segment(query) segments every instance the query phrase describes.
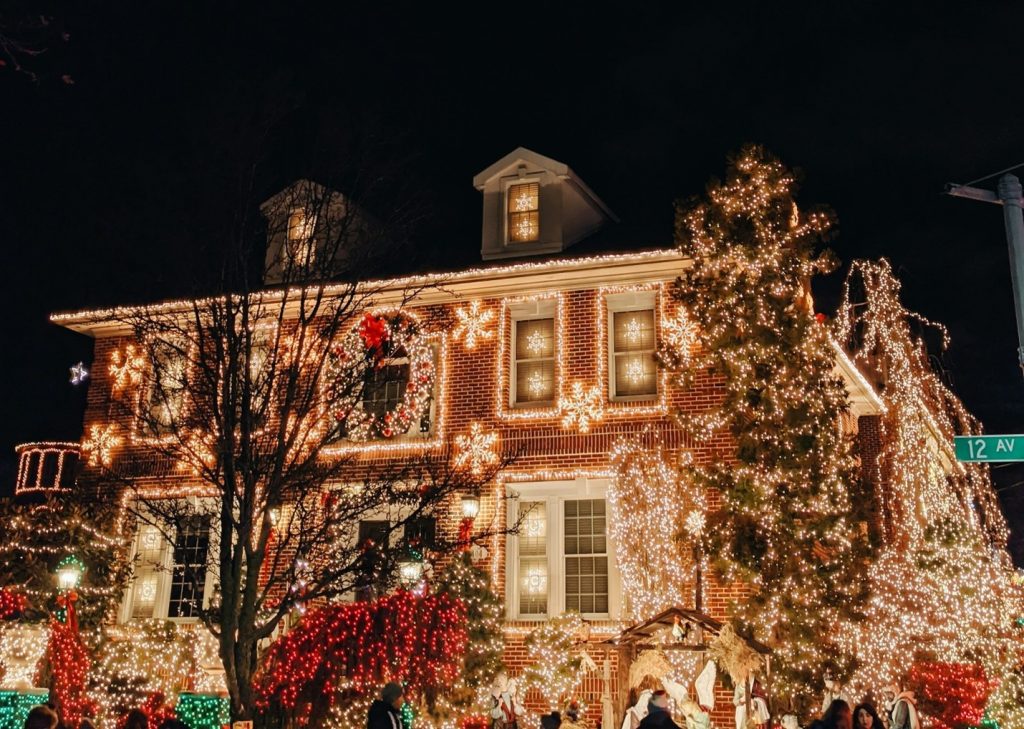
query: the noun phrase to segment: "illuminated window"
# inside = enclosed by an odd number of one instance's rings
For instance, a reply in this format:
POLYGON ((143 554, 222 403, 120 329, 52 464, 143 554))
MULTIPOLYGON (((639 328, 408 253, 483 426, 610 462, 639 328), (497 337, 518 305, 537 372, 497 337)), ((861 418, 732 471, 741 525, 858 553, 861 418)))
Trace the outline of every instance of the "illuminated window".
POLYGON ((539 239, 539 183, 535 182, 519 184, 509 185, 507 192, 507 210, 508 240, 512 242, 531 242, 539 239))
POLYGON ((509 522, 518 524, 518 532, 508 538, 507 618, 511 619, 542 618, 571 609, 591 618, 616 617, 619 613, 621 589, 609 542, 606 512, 605 487, 603 481, 580 479, 572 482, 515 484, 521 498, 509 501, 509 522))
POLYGON ((315 218, 303 209, 294 209, 289 213, 287 229, 287 246, 286 251, 291 262, 297 265, 307 266, 314 261, 315 253, 313 242, 313 237, 315 218))
POLYGON ((126 592, 121 614, 121 620, 158 618, 188 621, 196 619, 212 589, 213 572, 207 569, 212 547, 209 517, 196 516, 183 521, 179 530, 168 529, 174 539, 169 542, 163 530, 151 524, 140 523, 134 543, 133 578, 126 592))
POLYGON ((548 404, 554 401, 555 385, 555 319, 551 318, 518 320, 514 322, 514 373, 513 380, 515 388, 513 402, 517 405, 529 405, 548 404))
POLYGON ((148 423, 154 435, 160 436, 173 432, 175 424, 181 413, 185 401, 186 391, 186 359, 182 344, 163 341, 159 341, 154 345, 152 355, 151 382, 148 401, 148 423))
POLYGON ((525 502, 520 505, 521 512, 526 514, 521 526, 518 540, 519 614, 524 615, 533 615, 542 616, 547 614, 548 579, 547 566, 547 522, 546 503, 542 501, 536 502, 525 502))
POLYGON ((616 311, 612 313, 611 340, 612 374, 612 396, 619 398, 639 398, 657 395, 657 365, 655 359, 655 319, 653 309, 631 311, 616 311))

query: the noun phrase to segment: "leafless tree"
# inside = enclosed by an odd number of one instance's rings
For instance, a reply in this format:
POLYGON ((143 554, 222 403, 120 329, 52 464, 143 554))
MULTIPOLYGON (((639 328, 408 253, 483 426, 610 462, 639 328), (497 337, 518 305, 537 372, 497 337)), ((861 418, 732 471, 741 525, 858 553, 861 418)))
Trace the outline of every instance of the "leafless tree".
MULTIPOLYGON (((177 610, 199 619, 217 639, 235 720, 255 717, 252 680, 261 646, 305 606, 388 587, 403 556, 452 547, 458 530, 439 528, 431 535, 427 518, 446 515, 462 494, 480 495, 496 472, 509 464, 514 455, 498 453, 493 461, 464 465, 447 446, 435 441, 440 404, 434 401, 441 352, 434 339, 448 323, 442 310, 416 318, 407 312, 411 303, 426 292, 423 284, 367 283, 368 274, 379 270, 380 254, 400 245, 410 217, 394 206, 387 217, 371 215, 350 191, 345 195, 303 180, 263 205, 269 246, 258 275, 251 263, 253 221, 242 217, 236 224, 239 238, 225 264, 220 292, 181 301, 116 309, 110 317, 133 336, 116 354, 112 415, 133 442, 146 444, 145 457, 112 459, 100 477, 128 488, 131 516, 175 546, 177 610), (377 524, 372 542, 359 534, 360 521, 377 524), (207 572, 215 576, 214 595, 203 589, 207 572)), ((473 537, 480 540, 501 527, 496 518, 489 526, 481 518, 473 537)), ((351 189, 364 189, 357 175, 351 189)))

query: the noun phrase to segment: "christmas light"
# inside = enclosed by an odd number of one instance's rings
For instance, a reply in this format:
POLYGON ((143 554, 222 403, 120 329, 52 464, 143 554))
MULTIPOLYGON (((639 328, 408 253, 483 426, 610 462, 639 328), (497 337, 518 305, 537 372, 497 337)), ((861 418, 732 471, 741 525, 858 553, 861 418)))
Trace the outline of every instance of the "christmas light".
POLYGON ((45 625, 21 623, 7 623, 0 627, 0 664, 3 668, 3 679, 2 687, 6 689, 25 689, 34 686, 39 662, 44 657, 49 639, 49 631, 45 625))
POLYGON ((562 420, 562 427, 566 429, 577 428, 582 435, 588 433, 592 424, 602 421, 604 415, 603 400, 600 387, 594 386, 586 389, 583 382, 578 381, 573 384, 569 395, 559 399, 559 410, 563 413, 562 420))
POLYGON ((49 698, 49 694, 46 690, 26 691, 0 690, 0 729, 23 729, 28 714, 34 706, 46 704, 49 698))
POLYGON ((15 493, 49 492, 62 488, 65 468, 70 455, 77 458, 81 446, 77 443, 59 442, 37 442, 16 445, 15 450, 19 459, 18 471, 15 487, 15 493), (56 458, 56 473, 48 474, 47 469, 43 468, 43 461, 48 458, 56 458), (44 475, 50 476, 52 480, 43 481, 44 475))
POLYGON ((463 307, 455 307, 454 313, 458 323, 452 333, 453 338, 457 341, 461 339, 465 347, 470 350, 474 349, 479 341, 486 340, 494 336, 494 331, 488 327, 495 317, 495 313, 492 309, 482 310, 481 300, 474 300, 470 304, 468 309, 463 307))
POLYGON ((89 370, 84 366, 84 362, 81 361, 70 368, 70 383, 76 386, 82 384, 89 376, 89 370))
POLYGON ((104 425, 94 424, 89 427, 89 436, 81 445, 82 451, 88 455, 87 461, 88 465, 93 467, 101 465, 107 468, 111 467, 113 450, 122 444, 123 438, 117 433, 118 427, 115 422, 104 425))
POLYGON ((85 571, 85 566, 79 558, 73 555, 69 555, 58 563, 55 572, 57 579, 58 589, 64 591, 68 591, 76 589, 80 586, 83 575, 85 571))
POLYGON ((230 708, 229 701, 226 697, 182 692, 178 697, 175 709, 178 718, 191 729, 218 729, 230 723, 230 708))
POLYGON ((473 476, 479 476, 484 473, 484 469, 499 462, 499 457, 496 450, 498 439, 498 432, 492 431, 484 434, 482 425, 478 422, 472 422, 469 435, 459 435, 455 437, 456 454, 454 460, 455 468, 468 468, 473 476))
POLYGON ((80 638, 75 624, 51 620, 47 652, 50 667, 53 672, 53 692, 59 706, 62 720, 72 726, 78 726, 85 710, 92 704, 86 694, 86 683, 90 662, 87 652, 80 638))
POLYGON ((108 372, 112 377, 112 388, 115 393, 123 392, 128 386, 137 386, 141 384, 145 365, 145 358, 138 352, 133 344, 126 344, 123 354, 120 350, 111 351, 111 362, 108 368, 108 372))

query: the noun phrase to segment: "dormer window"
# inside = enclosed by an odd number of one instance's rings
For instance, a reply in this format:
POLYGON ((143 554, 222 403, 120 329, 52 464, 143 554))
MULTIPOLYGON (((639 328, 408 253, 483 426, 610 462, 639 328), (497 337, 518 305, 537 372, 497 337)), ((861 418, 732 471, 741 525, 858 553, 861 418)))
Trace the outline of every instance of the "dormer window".
POLYGON ((509 186, 507 193, 508 237, 509 241, 518 243, 533 242, 539 240, 539 182, 528 182, 509 186))
POLYGON ((287 251, 290 261, 294 264, 307 265, 313 262, 314 255, 313 242, 313 233, 315 218, 302 208, 296 208, 289 213, 287 229, 287 251))

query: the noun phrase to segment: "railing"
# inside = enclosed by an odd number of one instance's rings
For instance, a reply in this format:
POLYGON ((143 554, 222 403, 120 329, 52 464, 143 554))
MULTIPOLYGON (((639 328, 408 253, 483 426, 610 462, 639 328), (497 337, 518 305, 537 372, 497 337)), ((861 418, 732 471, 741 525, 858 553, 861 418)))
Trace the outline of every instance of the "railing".
POLYGON ((15 487, 15 495, 27 493, 67 489, 74 485, 80 452, 79 443, 63 442, 36 442, 17 445, 15 451, 19 458, 18 469, 15 487))

